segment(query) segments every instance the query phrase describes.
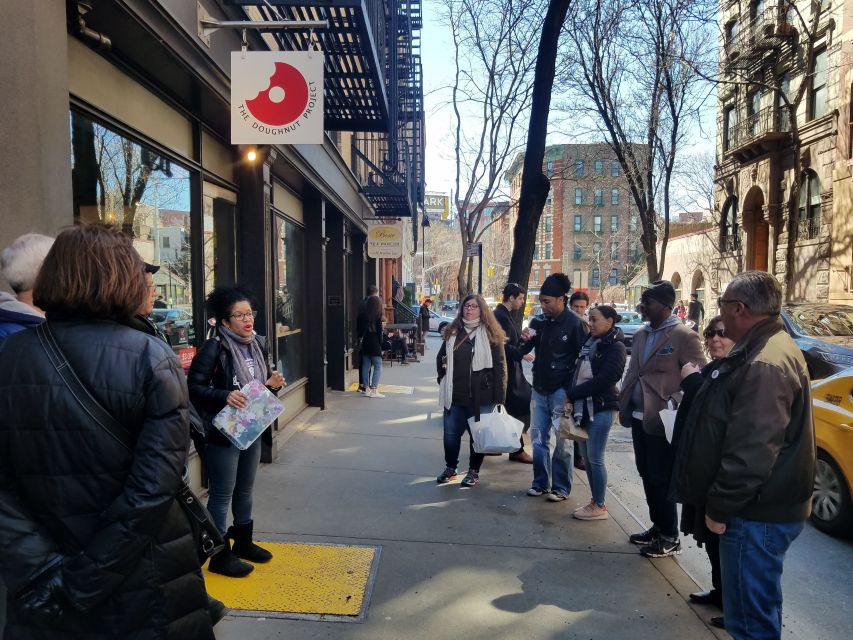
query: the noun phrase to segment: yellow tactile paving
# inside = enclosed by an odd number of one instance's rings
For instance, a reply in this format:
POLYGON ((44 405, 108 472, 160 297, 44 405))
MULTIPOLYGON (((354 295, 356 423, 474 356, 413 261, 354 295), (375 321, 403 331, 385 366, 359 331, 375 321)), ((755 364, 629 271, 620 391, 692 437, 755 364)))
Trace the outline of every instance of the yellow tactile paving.
MULTIPOLYGON (((415 389, 411 386, 389 385, 379 383, 378 390, 381 393, 403 394, 412 395, 415 389)), ((358 383, 352 383, 347 390, 352 391, 357 391, 358 387, 358 383)))
POLYGON ((245 578, 230 578, 205 571, 205 580, 209 593, 224 602, 229 608, 250 611, 349 616, 357 616, 362 609, 374 559, 377 549, 373 547, 258 542, 274 555, 269 563, 255 565, 255 570, 245 578))

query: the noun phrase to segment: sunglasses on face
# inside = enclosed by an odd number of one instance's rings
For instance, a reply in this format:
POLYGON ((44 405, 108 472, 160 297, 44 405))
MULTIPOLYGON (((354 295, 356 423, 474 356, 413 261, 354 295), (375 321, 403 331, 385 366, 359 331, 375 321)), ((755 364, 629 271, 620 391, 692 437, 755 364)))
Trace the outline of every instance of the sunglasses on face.
POLYGON ((717 337, 722 338, 726 337, 724 329, 713 329, 709 330, 705 330, 703 334, 705 339, 709 340, 716 336, 717 337))

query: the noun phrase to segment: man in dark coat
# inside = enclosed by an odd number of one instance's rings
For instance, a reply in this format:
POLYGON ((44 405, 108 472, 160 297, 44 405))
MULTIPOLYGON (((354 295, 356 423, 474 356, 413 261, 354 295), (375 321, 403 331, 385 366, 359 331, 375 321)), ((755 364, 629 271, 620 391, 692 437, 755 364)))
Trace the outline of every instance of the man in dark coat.
MULTIPOLYGON (((523 434, 529 430, 530 422, 530 410, 531 388, 524 375, 522 364, 523 360, 532 360, 532 356, 522 354, 520 336, 511 315, 513 312, 525 308, 526 291, 515 283, 508 283, 503 290, 503 302, 496 307, 494 314, 507 336, 505 347, 507 366, 507 382, 506 405, 508 413, 524 423, 523 434)), ((533 462, 532 456, 524 450, 524 442, 522 434, 519 450, 509 454, 509 460, 529 464, 533 462)))
POLYGON ((701 322, 705 315, 705 311, 704 307, 698 298, 698 294, 694 292, 691 294, 691 298, 688 307, 687 319, 693 322, 693 330, 698 333, 701 322))
POLYGON ((426 336, 429 329, 431 313, 430 313, 432 302, 430 298, 425 298, 419 310, 419 314, 420 326, 424 341, 426 345, 426 336))
MULTIPOLYGON (((372 296, 379 295, 379 288, 375 285, 370 285, 367 289, 367 294, 359 304, 357 311, 356 323, 358 336, 362 335, 362 327, 366 325, 366 311, 368 299, 372 296)), ((358 392, 362 393, 366 391, 366 382, 363 378, 362 370, 359 362, 358 371, 359 375, 358 392)), ((359 359, 361 355, 359 350, 359 359)))

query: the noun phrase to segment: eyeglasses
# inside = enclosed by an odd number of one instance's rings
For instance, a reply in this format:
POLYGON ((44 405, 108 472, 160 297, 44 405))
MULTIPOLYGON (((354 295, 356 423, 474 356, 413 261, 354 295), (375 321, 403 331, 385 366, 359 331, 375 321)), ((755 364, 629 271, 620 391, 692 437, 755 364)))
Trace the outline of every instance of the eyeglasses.
POLYGON ((726 336, 724 329, 709 329, 704 331, 703 335, 706 340, 710 340, 714 337, 725 338, 726 336))
POLYGON ((749 308, 749 305, 744 302, 740 300, 734 299, 724 299, 722 296, 717 298, 718 307, 722 307, 724 304, 731 303, 740 303, 745 307, 749 308))
POLYGON ((230 315, 229 317, 235 320, 241 321, 245 321, 249 319, 254 319, 257 315, 257 311, 254 310, 248 313, 239 313, 230 315))
POLYGON ((479 304, 475 303, 469 303, 464 305, 463 304, 463 309, 469 309, 467 310, 475 309, 479 309, 479 304))

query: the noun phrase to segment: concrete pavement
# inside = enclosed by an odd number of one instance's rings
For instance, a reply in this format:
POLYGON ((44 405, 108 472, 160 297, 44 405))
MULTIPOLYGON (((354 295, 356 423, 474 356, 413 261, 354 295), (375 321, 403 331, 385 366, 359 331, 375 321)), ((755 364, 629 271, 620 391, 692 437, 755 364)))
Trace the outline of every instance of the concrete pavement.
MULTIPOLYGON (((393 639, 402 638, 532 639, 581 638, 682 639, 728 637, 703 622, 716 612, 687 605, 687 594, 698 587, 672 558, 652 561, 641 557, 626 535, 639 530, 636 521, 615 497, 608 497, 611 520, 583 522, 572 519, 570 513, 590 499, 585 474, 577 472, 570 500, 556 504, 524 495, 532 478, 531 466, 508 462, 507 457, 486 457, 479 486, 465 490, 455 483, 438 487, 434 480, 443 468, 442 415, 438 402, 433 359, 440 343, 433 337, 422 363, 383 368, 382 383, 414 386, 414 395, 389 395, 384 399, 368 399, 353 393, 333 393, 326 411, 314 413, 286 442, 276 463, 261 468, 255 490, 255 538, 273 541, 379 545, 382 551, 366 621, 357 623, 229 617, 215 627, 219 640, 347 638, 393 639)), ((467 464, 467 440, 463 440, 462 472, 467 464)))

